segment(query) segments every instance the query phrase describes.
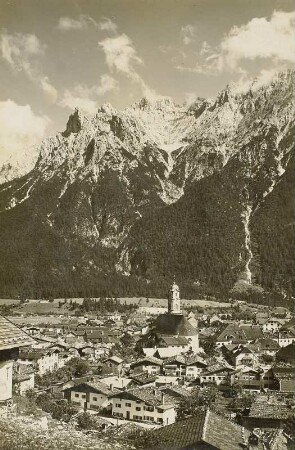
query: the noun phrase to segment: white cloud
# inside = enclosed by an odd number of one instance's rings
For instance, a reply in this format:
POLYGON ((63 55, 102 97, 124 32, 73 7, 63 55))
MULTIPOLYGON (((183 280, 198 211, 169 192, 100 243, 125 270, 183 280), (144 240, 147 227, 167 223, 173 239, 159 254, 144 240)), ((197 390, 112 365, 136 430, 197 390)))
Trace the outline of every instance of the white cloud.
POLYGON ((110 18, 104 17, 100 22, 96 22, 93 18, 87 15, 80 15, 75 19, 68 17, 61 17, 58 22, 57 29, 63 32, 74 31, 84 31, 88 29, 91 25, 102 31, 110 32, 115 34, 117 31, 117 26, 110 18))
POLYGON ((274 11, 269 21, 265 18, 254 18, 247 24, 240 27, 233 27, 225 38, 221 42, 220 64, 222 69, 229 66, 232 70, 236 70, 242 60, 269 59, 273 60, 295 62, 295 41, 294 37, 295 17, 295 12, 290 12, 274 11))
POLYGON ((120 72, 124 73, 131 78, 137 78, 137 73, 134 67, 135 63, 139 64, 143 64, 142 59, 137 56, 136 51, 133 46, 132 42, 126 34, 121 35, 113 38, 108 38, 98 43, 103 50, 106 58, 106 62, 110 70, 116 70, 120 72))
POLYGON ((19 71, 24 70, 29 76, 31 71, 30 58, 40 54, 44 53, 45 47, 39 40, 35 35, 29 34, 16 33, 12 35, 10 35, 5 32, 1 34, 0 41, 0 45, 2 57, 10 66, 19 71))
POLYGON ((117 31, 117 25, 109 18, 105 18, 98 24, 99 28, 103 31, 107 31, 109 32, 116 33, 117 31))
POLYGON ((138 56, 131 40, 126 34, 122 34, 113 38, 108 38, 98 43, 104 52, 107 66, 108 66, 111 72, 116 71, 123 74, 140 86, 143 95, 151 99, 155 99, 161 97, 144 82, 143 78, 138 73, 136 69, 136 65, 143 65, 143 60, 138 56))
POLYGON ((95 92, 98 96, 102 96, 108 92, 118 89, 118 82, 112 77, 108 74, 103 74, 100 78, 100 84, 95 88, 95 92))
POLYGON ((13 71, 18 72, 23 72, 32 81, 38 85, 40 89, 42 89, 48 100, 53 103, 57 100, 57 92, 53 85, 50 82, 48 77, 44 75, 38 64, 37 58, 44 54, 46 46, 40 42, 36 35, 19 33, 9 34, 3 32, 0 37, 0 53, 5 62, 10 66, 13 71))
POLYGON ((218 46, 213 48, 205 41, 204 41, 198 54, 198 59, 195 65, 188 67, 181 65, 176 67, 181 71, 187 71, 200 74, 217 75, 223 72, 228 72, 240 77, 236 84, 236 89, 245 90, 251 83, 249 74, 244 65, 249 61, 262 60, 269 65, 269 68, 265 68, 258 73, 256 84, 268 82, 276 71, 285 69, 287 64, 294 64, 295 60, 295 41, 294 36, 295 16, 295 12, 274 11, 270 19, 264 17, 260 18, 254 18, 246 24, 239 27, 235 26, 226 34, 218 46))
POLYGON ((108 92, 118 89, 118 84, 116 80, 108 74, 103 74, 100 78, 100 83, 96 86, 89 87, 86 85, 80 84, 76 84, 73 90, 65 89, 61 102, 59 103, 61 107, 68 108, 72 110, 77 107, 87 114, 92 115, 96 113, 99 103, 97 97, 103 96, 108 92))
POLYGON ((1 125, 0 130, 0 164, 4 163, 11 157, 15 160, 20 160, 26 153, 30 149, 35 145, 40 143, 41 139, 44 137, 46 129, 49 123, 48 117, 44 116, 39 116, 34 113, 29 105, 21 106, 10 100, 0 102, 0 121, 1 125))
POLYGON ((54 103, 57 101, 58 93, 54 86, 50 83, 48 77, 44 76, 39 79, 41 88, 43 91, 46 97, 50 103, 54 103))
POLYGON ((186 45, 188 45, 194 42, 196 35, 197 27, 191 24, 187 24, 181 28, 181 33, 180 31, 182 42, 186 45))
POLYGON ((65 31, 64 32, 72 30, 77 30, 79 31, 84 30, 88 28, 88 22, 86 18, 86 16, 80 15, 78 19, 74 19, 67 17, 61 17, 58 22, 57 28, 61 31, 65 31))

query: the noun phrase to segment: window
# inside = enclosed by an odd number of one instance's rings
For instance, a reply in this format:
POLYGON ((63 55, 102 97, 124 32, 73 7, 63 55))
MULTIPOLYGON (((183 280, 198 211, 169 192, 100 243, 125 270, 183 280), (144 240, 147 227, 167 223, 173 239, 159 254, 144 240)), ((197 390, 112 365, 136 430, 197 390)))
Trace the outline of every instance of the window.
POLYGON ((163 419, 161 418, 157 418, 157 422, 162 423, 163 423, 163 419))
POLYGON ((145 406, 144 409, 146 411, 153 412, 154 411, 154 407, 152 406, 145 406))
POLYGON ((75 397, 79 397, 79 393, 78 395, 76 392, 75 397))
POLYGON ((127 407, 131 407, 131 403, 127 403, 126 401, 125 406, 127 407))
POLYGON ((86 398, 86 394, 82 394, 82 398, 86 398))
POLYGON ((140 404, 142 402, 139 400, 135 400, 137 401, 135 402, 140 404))
POLYGON ((121 404, 120 403, 116 403, 115 405, 117 408, 121 408, 121 404))
POLYGON ((93 397, 93 401, 97 401, 97 397, 93 397))
POLYGON ((136 407, 136 411, 141 411, 141 407, 136 407))

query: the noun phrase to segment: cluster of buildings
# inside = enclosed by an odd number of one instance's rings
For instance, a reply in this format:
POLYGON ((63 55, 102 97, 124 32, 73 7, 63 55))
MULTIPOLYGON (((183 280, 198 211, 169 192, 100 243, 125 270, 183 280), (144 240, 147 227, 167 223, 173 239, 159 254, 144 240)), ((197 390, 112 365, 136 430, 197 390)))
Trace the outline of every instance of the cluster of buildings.
POLYGON ((179 288, 174 281, 169 291, 167 311, 139 311, 128 318, 116 313, 103 317, 85 317, 52 325, 24 326, 21 330, 5 318, 0 317, 0 402, 12 398, 12 386, 17 394, 22 395, 29 389, 39 389, 35 384, 36 375, 42 376, 63 367, 74 357, 87 360, 90 368, 89 373, 82 377, 52 384, 47 390, 52 393, 61 395, 77 410, 88 410, 121 419, 152 424, 161 428, 154 433, 179 448, 215 448, 226 449, 235 448, 218 443, 221 438, 216 431, 220 428, 242 445, 257 445, 266 439, 265 430, 275 433, 272 443, 280 436, 282 440, 292 439, 286 431, 293 414, 295 386, 295 319, 286 308, 275 308, 267 312, 258 310, 251 320, 232 320, 230 310, 227 314, 201 315, 181 311, 179 288), (196 389, 202 390, 214 386, 226 400, 234 395, 238 398, 248 393, 252 395, 252 405, 247 411, 245 407, 229 410, 223 417, 205 408, 183 423, 177 419, 179 410, 196 389))

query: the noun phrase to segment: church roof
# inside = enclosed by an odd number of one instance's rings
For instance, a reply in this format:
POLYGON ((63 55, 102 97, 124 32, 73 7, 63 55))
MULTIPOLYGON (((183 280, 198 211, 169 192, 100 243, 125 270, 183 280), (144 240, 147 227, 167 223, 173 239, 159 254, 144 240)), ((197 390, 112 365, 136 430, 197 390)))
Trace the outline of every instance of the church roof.
POLYGON ((161 334, 173 336, 193 336, 198 334, 197 328, 194 328, 182 314, 173 314, 165 313, 167 314, 162 314, 157 317, 153 325, 154 327, 154 332, 161 334))

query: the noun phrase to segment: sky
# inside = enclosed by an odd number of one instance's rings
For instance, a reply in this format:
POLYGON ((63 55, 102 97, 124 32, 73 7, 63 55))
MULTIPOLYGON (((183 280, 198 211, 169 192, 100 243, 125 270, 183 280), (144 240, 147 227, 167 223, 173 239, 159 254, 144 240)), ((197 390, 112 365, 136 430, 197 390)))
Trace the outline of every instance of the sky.
POLYGON ((267 82, 276 71, 294 67, 295 45, 295 13, 293 0, 0 0, 0 164, 11 158, 21 159, 29 151, 34 152, 35 147, 43 138, 64 130, 69 114, 78 106, 86 115, 94 115, 99 105, 110 102, 115 108, 121 109, 137 101, 144 96, 152 100, 166 95, 178 103, 191 102, 197 97, 213 97, 229 83, 233 83, 238 92, 245 90, 254 76, 262 83, 267 82))

